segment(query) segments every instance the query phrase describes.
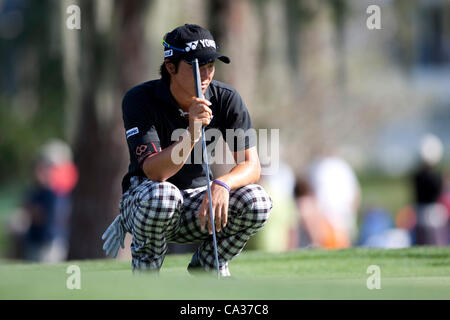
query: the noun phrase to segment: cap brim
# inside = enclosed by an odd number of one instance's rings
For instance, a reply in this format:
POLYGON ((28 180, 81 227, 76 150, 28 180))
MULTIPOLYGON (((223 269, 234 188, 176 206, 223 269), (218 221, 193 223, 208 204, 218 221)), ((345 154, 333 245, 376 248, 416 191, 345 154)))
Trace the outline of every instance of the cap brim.
POLYGON ((215 51, 208 51, 202 50, 204 51, 199 51, 192 54, 190 54, 183 59, 190 64, 191 64, 194 59, 197 58, 200 66, 203 65, 207 64, 216 60, 217 59, 227 64, 231 62, 230 58, 215 51))
POLYGON ((216 58, 227 64, 228 64, 232 61, 231 60, 228 56, 222 55, 221 55, 218 57, 216 58))

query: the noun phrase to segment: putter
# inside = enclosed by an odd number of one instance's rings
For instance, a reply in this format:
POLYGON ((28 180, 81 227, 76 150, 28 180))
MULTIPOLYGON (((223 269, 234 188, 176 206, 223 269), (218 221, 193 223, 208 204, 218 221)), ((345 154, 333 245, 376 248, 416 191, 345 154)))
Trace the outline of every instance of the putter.
MULTIPOLYGON (((206 169, 207 185, 207 189, 209 200, 209 209, 213 235, 213 241, 216 265, 217 277, 220 278, 220 274, 218 258, 217 245, 215 229, 214 214, 212 204, 212 199, 210 186, 209 169, 208 159, 207 152, 205 135, 204 126, 202 126, 202 140, 204 161, 206 169)), ((203 98, 201 87, 201 80, 198 59, 194 59, 192 62, 192 66, 194 75, 194 80, 196 92, 196 96, 199 98, 203 98)))

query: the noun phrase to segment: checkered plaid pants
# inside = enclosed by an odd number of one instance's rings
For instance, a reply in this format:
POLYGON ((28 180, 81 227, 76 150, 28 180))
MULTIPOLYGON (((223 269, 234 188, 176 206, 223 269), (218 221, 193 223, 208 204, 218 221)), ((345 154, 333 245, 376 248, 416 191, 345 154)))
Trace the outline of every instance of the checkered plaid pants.
MULTIPOLYGON (((120 203, 120 212, 127 231, 133 235, 131 248, 132 254, 132 270, 159 270, 163 263, 169 242, 180 243, 190 243, 203 241, 197 251, 200 264, 207 270, 215 270, 215 258, 213 241, 206 228, 202 232, 199 218, 194 217, 198 212, 207 188, 206 186, 193 189, 180 190, 174 185, 168 182, 157 183, 141 177, 132 177, 131 186, 127 192, 123 194, 120 203)), ((219 265, 221 271, 228 272, 228 262, 240 253, 249 239, 267 222, 272 205, 272 200, 260 185, 253 184, 231 191, 229 200, 228 223, 220 232, 216 232, 219 265)))

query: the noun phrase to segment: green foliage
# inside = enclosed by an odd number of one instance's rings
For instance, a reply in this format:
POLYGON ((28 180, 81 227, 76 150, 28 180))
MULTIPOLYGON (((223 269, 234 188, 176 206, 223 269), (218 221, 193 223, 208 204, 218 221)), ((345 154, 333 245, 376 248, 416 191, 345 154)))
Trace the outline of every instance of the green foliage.
POLYGON ((45 101, 32 118, 25 118, 13 110, 12 111, 10 106, 0 102, 0 126, 1 130, 0 141, 0 178, 2 184, 21 181, 29 181, 29 178, 32 173, 32 164, 39 149, 49 138, 62 138, 64 126, 63 119, 62 100, 54 95, 50 94, 46 97, 41 98, 45 101))
POLYGON ((366 172, 364 173, 358 174, 358 178, 361 185, 362 201, 362 210, 373 208, 381 208, 388 211, 394 216, 401 209, 408 205, 411 205, 413 200, 412 195, 412 189, 411 182, 407 176, 395 177, 386 176, 385 174, 366 172))
POLYGON ((57 33, 53 30, 58 20, 54 18, 53 1, 32 2, 23 7, 24 30, 17 38, 6 41, 0 43, 0 57, 14 57, 14 59, 0 60, 0 68, 7 70, 6 76, 10 77, 7 85, 8 89, 0 93, 0 180, 3 184, 20 180, 26 179, 30 176, 32 162, 38 149, 50 138, 62 138, 64 134, 64 101, 65 91, 62 73, 62 57, 60 52, 55 49, 57 33), (25 99, 37 99, 37 101, 18 99, 18 95, 27 90, 33 93, 25 99), (25 60, 32 58, 33 64, 25 60))

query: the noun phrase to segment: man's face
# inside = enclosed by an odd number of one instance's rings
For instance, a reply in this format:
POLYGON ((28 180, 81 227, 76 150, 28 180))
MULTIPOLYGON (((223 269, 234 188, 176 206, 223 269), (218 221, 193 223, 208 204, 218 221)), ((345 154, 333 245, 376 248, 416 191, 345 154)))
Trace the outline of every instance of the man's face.
MULTIPOLYGON (((189 64, 184 61, 180 61, 177 73, 171 75, 171 81, 176 86, 174 86, 177 90, 181 90, 184 94, 191 96, 196 96, 195 89, 194 78, 192 69, 192 65, 189 64)), ((200 66, 201 85, 202 87, 202 93, 204 94, 210 83, 213 79, 215 71, 214 61, 210 63, 202 66, 200 66)))

